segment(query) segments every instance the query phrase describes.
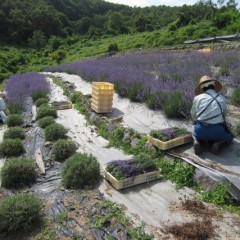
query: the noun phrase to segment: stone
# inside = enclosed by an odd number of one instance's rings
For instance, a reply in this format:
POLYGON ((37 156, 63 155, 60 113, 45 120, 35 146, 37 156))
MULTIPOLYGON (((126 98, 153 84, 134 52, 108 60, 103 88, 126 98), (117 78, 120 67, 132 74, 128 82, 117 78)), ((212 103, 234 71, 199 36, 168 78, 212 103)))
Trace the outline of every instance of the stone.
POLYGON ((106 131, 110 132, 114 130, 116 126, 113 124, 110 123, 106 125, 105 128, 106 131))
POLYGON ((127 130, 127 131, 124 132, 124 136, 122 140, 123 141, 130 141, 131 139, 131 132, 127 130))
POLYGON ((137 138, 133 138, 130 144, 131 144, 132 147, 136 147, 137 143, 138 145, 139 139, 137 138))
POLYGON ((143 151, 151 152, 156 153, 157 151, 155 147, 153 146, 154 145, 149 142, 146 142, 144 146, 143 147, 143 151))
POLYGON ((202 171, 196 168, 194 177, 196 182, 197 182, 197 183, 203 190, 208 191, 214 188, 214 186, 218 183, 215 181, 207 175, 202 171))

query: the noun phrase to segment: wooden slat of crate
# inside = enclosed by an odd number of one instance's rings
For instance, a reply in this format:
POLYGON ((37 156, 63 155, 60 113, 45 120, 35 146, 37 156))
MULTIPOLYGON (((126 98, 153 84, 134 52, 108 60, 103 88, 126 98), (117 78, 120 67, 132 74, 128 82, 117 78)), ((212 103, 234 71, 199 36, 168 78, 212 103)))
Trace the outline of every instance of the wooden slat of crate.
POLYGON ((57 110, 71 109, 72 107, 72 103, 66 102, 67 103, 61 102, 63 103, 52 103, 51 105, 57 110))
POLYGON ((136 185, 154 180, 158 179, 160 176, 160 171, 154 171, 139 175, 135 177, 127 178, 122 180, 118 180, 113 176, 105 169, 104 171, 104 175, 105 179, 109 181, 113 186, 114 188, 118 190, 122 189, 136 185))
POLYGON ((161 150, 165 150, 190 142, 193 140, 191 134, 187 134, 176 138, 165 142, 158 139, 154 138, 148 134, 147 137, 149 142, 153 144, 155 146, 161 149, 161 150))

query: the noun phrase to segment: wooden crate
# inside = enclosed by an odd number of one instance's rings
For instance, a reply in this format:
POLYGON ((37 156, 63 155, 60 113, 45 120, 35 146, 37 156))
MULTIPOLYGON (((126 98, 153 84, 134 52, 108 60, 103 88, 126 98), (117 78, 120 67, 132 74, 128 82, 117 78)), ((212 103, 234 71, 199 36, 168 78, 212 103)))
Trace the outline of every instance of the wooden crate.
POLYGON ((193 139, 191 134, 187 134, 165 142, 160 140, 153 137, 148 134, 147 137, 148 141, 154 145, 162 150, 166 150, 183 144, 191 142, 193 139))
POLYGON ((72 103, 70 102, 64 101, 60 101, 62 102, 54 102, 50 105, 52 106, 57 110, 71 109, 72 107, 72 103))
POLYGON ((118 180, 111 174, 105 169, 104 170, 104 175, 105 179, 111 183, 115 189, 119 190, 143 183, 158 179, 160 176, 160 172, 159 170, 150 172, 136 176, 136 177, 127 178, 122 180, 118 180))

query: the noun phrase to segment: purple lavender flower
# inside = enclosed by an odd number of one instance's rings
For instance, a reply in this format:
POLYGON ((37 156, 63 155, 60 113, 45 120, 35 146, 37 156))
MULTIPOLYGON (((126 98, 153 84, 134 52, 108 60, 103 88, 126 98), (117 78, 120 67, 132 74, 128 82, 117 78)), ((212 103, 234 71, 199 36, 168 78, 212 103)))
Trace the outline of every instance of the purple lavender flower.
POLYGON ((23 106, 24 101, 26 97, 33 95, 31 94, 37 91, 41 91, 47 94, 50 90, 50 86, 49 83, 43 75, 36 73, 27 73, 25 74, 20 74, 12 75, 7 82, 6 86, 6 90, 9 104, 15 104, 21 106, 23 106))

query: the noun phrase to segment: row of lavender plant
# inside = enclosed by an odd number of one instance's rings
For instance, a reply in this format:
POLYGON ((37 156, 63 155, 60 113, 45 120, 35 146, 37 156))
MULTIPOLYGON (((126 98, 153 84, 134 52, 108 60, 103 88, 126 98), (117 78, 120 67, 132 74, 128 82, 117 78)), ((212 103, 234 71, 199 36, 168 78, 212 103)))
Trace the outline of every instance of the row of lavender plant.
MULTIPOLYGON (((231 80, 227 84, 234 85, 239 84, 240 66, 240 51, 213 51, 207 54, 195 51, 161 51, 150 53, 139 53, 129 54, 122 56, 90 60, 83 62, 76 62, 69 64, 49 68, 45 71, 57 71, 77 74, 87 81, 107 81, 115 84, 115 89, 121 97, 128 97, 133 101, 146 102, 149 107, 155 109, 163 109, 169 117, 189 116, 191 106, 194 95, 193 90, 195 85, 203 75, 208 75, 213 76, 213 67, 222 69, 213 77, 220 78, 224 76, 231 76, 231 80)), ((225 81, 228 78, 224 77, 225 81)))
POLYGON ((12 75, 9 79, 6 84, 6 93, 7 91, 8 104, 17 106, 20 108, 22 108, 24 104, 26 97, 31 96, 35 93, 39 93, 48 94, 50 90, 50 85, 49 83, 44 76, 44 75, 37 73, 33 72, 33 73, 20 74, 12 75))

